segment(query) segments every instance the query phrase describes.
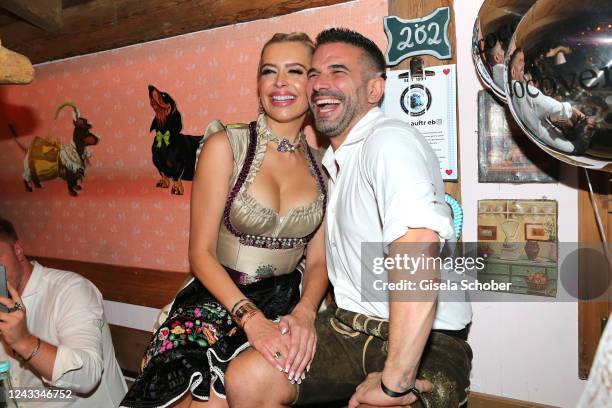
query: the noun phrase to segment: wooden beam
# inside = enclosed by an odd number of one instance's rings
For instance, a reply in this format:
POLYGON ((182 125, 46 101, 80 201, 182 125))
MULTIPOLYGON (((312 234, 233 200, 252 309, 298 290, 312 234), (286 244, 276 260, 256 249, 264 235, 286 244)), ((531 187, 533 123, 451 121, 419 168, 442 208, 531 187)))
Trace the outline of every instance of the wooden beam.
POLYGON ((62 27, 62 0, 0 0, 0 8, 7 10, 25 20, 29 23, 51 33, 58 33, 62 27))
POLYGON ((47 267, 75 272, 90 280, 101 292, 105 300, 108 300, 156 308, 161 308, 170 302, 189 275, 184 272, 179 272, 113 265, 53 258, 35 257, 28 257, 36 260, 41 264, 47 267))
POLYGON ((161 0, 92 0, 92 1, 63 9, 63 26, 61 31, 55 34, 48 34, 37 28, 24 23, 15 23, 0 28, 0 36, 10 48, 27 56, 36 63, 95 52, 217 27, 287 14, 305 9, 331 5, 344 2, 349 0, 260 0, 256 1, 240 0, 177 0, 173 1, 161 0))
POLYGON ((0 40, 0 84, 29 84, 34 78, 34 69, 27 57, 11 51, 3 47, 0 40))
MULTIPOLYGON (((589 293, 599 293, 602 288, 607 288, 607 302, 605 294, 596 301, 583 300, 578 302, 579 354, 578 378, 587 380, 603 328, 603 319, 608 318, 612 310, 612 284, 609 266, 602 257, 591 256, 587 253, 581 253, 579 257, 579 292, 587 299, 589 293), (607 274, 601 272, 608 270, 607 274)), ((578 243, 588 244, 591 248, 602 240, 597 224, 584 169, 579 168, 578 211, 578 243)), ((603 225, 606 232, 608 242, 612 242, 612 213, 607 211, 612 195, 612 188, 610 182, 610 175, 604 172, 588 171, 594 192, 595 202, 598 206, 603 225)))

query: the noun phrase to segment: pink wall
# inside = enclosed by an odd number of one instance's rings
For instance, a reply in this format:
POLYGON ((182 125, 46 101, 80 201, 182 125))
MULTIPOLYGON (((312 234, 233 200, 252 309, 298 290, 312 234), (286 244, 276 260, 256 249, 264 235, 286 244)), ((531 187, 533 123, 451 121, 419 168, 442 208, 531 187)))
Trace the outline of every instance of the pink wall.
POLYGON ((0 90, 0 160, 5 169, 0 175, 0 213, 14 222, 30 254, 42 256, 181 271, 188 270, 187 252, 189 219, 190 182, 183 197, 171 196, 169 191, 155 188, 157 173, 151 161, 150 148, 153 136, 148 131, 153 115, 148 102, 147 85, 152 84, 174 96, 183 117, 183 133, 202 134, 208 122, 216 118, 226 121, 250 121, 257 113, 255 74, 261 45, 275 32, 304 31, 313 36, 324 28, 338 26, 353 28, 372 38, 384 51, 386 44, 382 20, 387 13, 387 0, 361 0, 354 2, 211 30, 72 59, 36 66, 36 80, 28 86, 3 86, 0 90), (42 190, 26 193, 22 184, 23 155, 9 135, 6 123, 15 123, 22 143, 28 145, 33 136, 55 136, 65 143, 70 141, 72 133, 71 114, 66 108, 57 120, 53 119, 55 108, 66 100, 73 100, 93 126, 92 131, 101 138, 101 144, 90 148, 92 165, 88 169, 80 198, 68 197, 65 181, 57 180, 47 182, 42 190))

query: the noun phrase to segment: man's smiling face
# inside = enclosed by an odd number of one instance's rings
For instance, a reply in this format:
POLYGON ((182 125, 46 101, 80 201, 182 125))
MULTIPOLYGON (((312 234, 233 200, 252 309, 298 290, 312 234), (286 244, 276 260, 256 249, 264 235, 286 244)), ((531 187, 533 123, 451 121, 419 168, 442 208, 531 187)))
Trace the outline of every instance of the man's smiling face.
POLYGON ((307 90, 311 109, 313 113, 316 128, 319 132, 328 137, 346 136, 353 126, 368 110, 367 99, 367 81, 364 77, 363 52, 357 47, 344 43, 327 43, 318 47, 313 56, 312 67, 309 71, 309 80, 307 90))

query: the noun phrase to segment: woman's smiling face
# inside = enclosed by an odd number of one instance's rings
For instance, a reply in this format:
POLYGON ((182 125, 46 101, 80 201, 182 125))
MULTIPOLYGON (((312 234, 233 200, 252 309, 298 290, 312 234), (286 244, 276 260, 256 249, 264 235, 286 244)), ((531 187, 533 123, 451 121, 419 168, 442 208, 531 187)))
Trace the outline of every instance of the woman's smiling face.
POLYGON ((258 76, 258 92, 261 104, 269 120, 284 123, 296 120, 303 120, 308 108, 308 101, 306 93, 306 88, 308 80, 307 73, 311 63, 311 50, 301 42, 291 41, 274 43, 267 45, 262 54, 258 76))

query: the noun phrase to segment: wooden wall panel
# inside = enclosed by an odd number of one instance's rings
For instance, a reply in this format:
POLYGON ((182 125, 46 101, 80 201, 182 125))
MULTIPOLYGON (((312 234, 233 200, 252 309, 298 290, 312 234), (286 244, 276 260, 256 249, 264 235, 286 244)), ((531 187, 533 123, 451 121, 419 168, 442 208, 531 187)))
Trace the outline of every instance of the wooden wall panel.
MULTIPOLYGON (((453 0, 413 0, 409 1, 401 0, 389 0, 389 15, 394 15, 404 19, 411 19, 425 16, 429 14, 437 8, 449 6, 451 10, 451 19, 448 30, 448 34, 452 49, 452 59, 440 60, 435 57, 427 55, 421 56, 425 66, 431 66, 451 64, 456 64, 456 36, 453 6, 453 0)), ((461 201, 460 176, 460 159, 458 156, 457 165, 458 177, 458 182, 445 182, 445 186, 446 192, 450 194, 459 201, 461 201)), ((404 70, 409 69, 410 58, 407 58, 398 65, 393 67, 392 69, 404 70)), ((459 133, 457 136, 457 151, 459 151, 459 133)), ((456 128, 459 129, 458 123, 456 128)))
POLYGON ((105 300, 109 300, 119 302, 156 308, 161 308, 170 302, 188 276, 186 273, 113 265, 53 258, 31 257, 47 267, 75 272, 88 279, 98 287, 105 300))
MULTIPOLYGON (((585 256, 580 256, 579 262, 580 292, 587 293, 598 290, 603 284, 607 289, 607 302, 604 297, 598 301, 582 301, 578 303, 579 317, 579 378, 587 379, 603 328, 603 321, 608 318, 612 310, 612 296, 610 268, 601 258, 585 256), (607 269, 607 275, 593 272, 607 269), (599 279, 592 279, 595 275, 599 279)), ((578 214, 579 243, 592 243, 603 242, 598 228, 585 174, 583 169, 579 169, 578 214)), ((608 242, 612 244, 612 194, 609 173, 590 171, 589 175, 594 189, 594 195, 606 233, 608 242)))

